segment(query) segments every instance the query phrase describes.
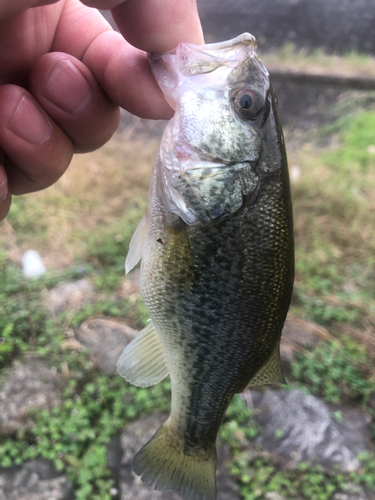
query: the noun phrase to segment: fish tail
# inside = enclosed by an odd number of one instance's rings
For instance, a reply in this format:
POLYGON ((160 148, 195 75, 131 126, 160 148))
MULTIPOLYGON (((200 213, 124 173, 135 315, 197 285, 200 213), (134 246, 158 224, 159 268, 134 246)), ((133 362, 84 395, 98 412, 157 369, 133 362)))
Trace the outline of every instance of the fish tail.
POLYGON ((133 468, 135 473, 140 476, 143 482, 159 491, 172 490, 181 492, 190 500, 216 500, 216 448, 214 443, 210 451, 191 448, 187 450, 171 427, 170 423, 166 422, 156 432, 153 436, 134 457, 133 468))

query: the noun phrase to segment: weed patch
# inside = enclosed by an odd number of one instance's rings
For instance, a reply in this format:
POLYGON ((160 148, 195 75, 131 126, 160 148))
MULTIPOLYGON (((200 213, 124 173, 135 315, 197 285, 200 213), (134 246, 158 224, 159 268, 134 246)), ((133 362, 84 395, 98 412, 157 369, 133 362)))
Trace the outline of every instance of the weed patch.
POLYGON ((296 275, 294 301, 295 312, 305 315, 312 320, 337 330, 337 324, 352 324, 359 328, 375 327, 374 318, 374 277, 375 233, 373 229, 373 220, 375 193, 375 111, 371 110, 355 115, 353 114, 338 122, 336 130, 338 142, 331 151, 313 151, 310 145, 297 153, 291 152, 290 163, 299 165, 301 172, 301 178, 292 185, 295 220, 296 252, 296 275))
POLYGON ((64 391, 62 404, 49 411, 44 410, 34 415, 36 422, 30 431, 19 430, 16 439, 0 440, 0 466, 7 467, 20 464, 24 461, 40 457, 52 460, 57 470, 68 472, 75 489, 76 499, 110 500, 110 490, 113 485, 107 465, 106 445, 112 436, 120 431, 126 423, 142 416, 151 410, 167 411, 169 404, 170 383, 165 382, 148 389, 140 389, 129 385, 121 377, 109 377, 94 371, 86 353, 81 353, 68 356, 56 353, 54 361, 58 366, 64 361, 71 374, 64 391))
POLYGON ((301 382, 310 387, 313 392, 324 397, 326 401, 334 403, 345 402, 352 402, 366 405, 375 388, 375 380, 372 373, 372 363, 368 357, 364 346, 358 345, 355 341, 345 338, 342 342, 336 341, 328 342, 319 346, 308 356, 296 352, 296 361, 292 365, 292 373, 296 380, 301 382))

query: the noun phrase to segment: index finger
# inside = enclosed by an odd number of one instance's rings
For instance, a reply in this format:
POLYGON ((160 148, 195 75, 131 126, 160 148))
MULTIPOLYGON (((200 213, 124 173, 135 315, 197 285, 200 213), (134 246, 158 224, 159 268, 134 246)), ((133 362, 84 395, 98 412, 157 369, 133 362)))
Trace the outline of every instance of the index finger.
POLYGON ((13 0, 0 0, 0 20, 2 21, 7 20, 11 18, 32 7, 52 4, 57 2, 59 0, 17 0, 16 2, 13 0))
POLYGON ((153 53, 163 52, 171 50, 182 42, 187 43, 200 44, 204 43, 203 33, 198 14, 196 0, 128 0, 112 10, 113 17, 121 33, 129 43, 142 50, 153 53))

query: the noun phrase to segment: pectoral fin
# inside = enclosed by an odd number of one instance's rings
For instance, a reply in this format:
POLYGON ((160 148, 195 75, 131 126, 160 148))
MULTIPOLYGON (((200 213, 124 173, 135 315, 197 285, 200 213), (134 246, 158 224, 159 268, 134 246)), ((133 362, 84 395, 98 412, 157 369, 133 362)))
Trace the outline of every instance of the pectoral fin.
POLYGON ((164 379, 169 373, 163 347, 155 327, 151 321, 122 352, 117 363, 117 372, 129 382, 137 386, 144 387, 153 385, 164 379))
POLYGON ((139 224, 132 238, 129 247, 129 251, 125 263, 125 271, 127 275, 137 264, 141 258, 144 246, 146 241, 148 230, 147 212, 146 212, 139 224))
POLYGON ((249 382, 248 386, 260 385, 273 383, 277 383, 286 384, 286 382, 282 370, 280 360, 280 355, 279 344, 277 344, 276 348, 271 356, 267 362, 257 373, 249 382))

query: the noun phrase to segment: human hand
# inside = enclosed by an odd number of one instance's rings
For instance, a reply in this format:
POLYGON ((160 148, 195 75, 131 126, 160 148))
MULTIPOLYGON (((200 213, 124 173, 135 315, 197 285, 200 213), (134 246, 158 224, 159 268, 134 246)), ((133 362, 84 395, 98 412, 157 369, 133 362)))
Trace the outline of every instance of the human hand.
POLYGON ((174 114, 166 102, 150 71, 145 52, 162 52, 172 49, 180 42, 203 43, 203 37, 194 1, 163 0, 82 0, 86 5, 77 0, 2 0, 0 6, 0 221, 6 216, 10 207, 12 194, 22 194, 42 189, 54 183, 68 167, 74 152, 86 152, 101 147, 112 135, 120 122, 119 106, 143 118, 168 119, 174 114), (113 9, 112 14, 124 38, 113 30, 99 13, 90 7, 113 9))

